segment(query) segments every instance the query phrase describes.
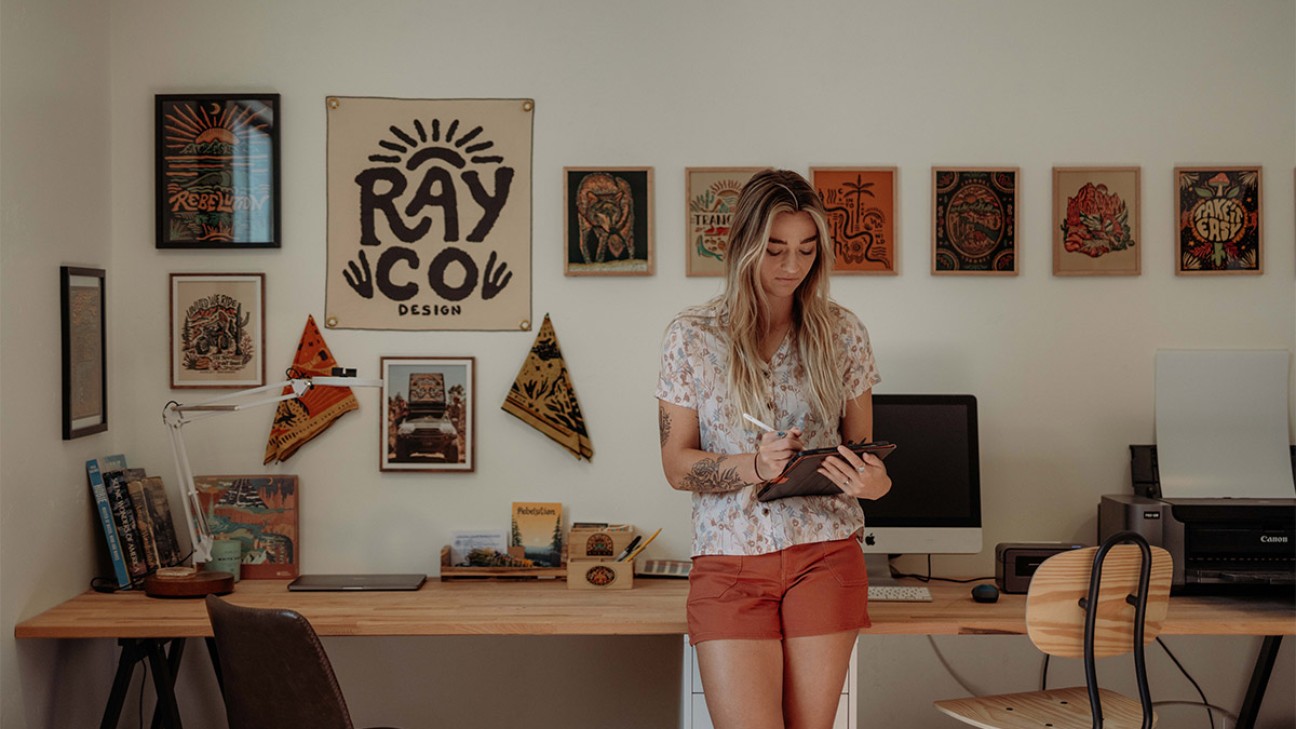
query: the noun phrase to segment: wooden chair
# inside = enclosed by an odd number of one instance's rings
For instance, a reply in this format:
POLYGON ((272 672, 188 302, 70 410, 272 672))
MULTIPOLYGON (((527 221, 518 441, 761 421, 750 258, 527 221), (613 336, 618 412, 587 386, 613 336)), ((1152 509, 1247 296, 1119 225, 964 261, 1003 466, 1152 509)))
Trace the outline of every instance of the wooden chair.
POLYGON ((313 628, 303 616, 293 610, 249 608, 232 605, 214 596, 207 596, 206 606, 213 629, 219 662, 223 696, 230 729, 354 729, 349 711, 328 658, 313 628))
POLYGON ((1149 695, 1143 646, 1156 638, 1167 613, 1173 561, 1164 549, 1153 547, 1138 533, 1122 532, 1107 539, 1101 546, 1059 553, 1044 561, 1032 577, 1028 590, 1026 614, 1029 638, 1048 655, 1084 659, 1086 686, 975 698, 935 701, 935 708, 970 725, 992 729, 1122 729, 1129 727, 1151 728, 1157 723, 1149 695), (1095 659, 1133 652, 1139 697, 1137 701, 1097 685, 1095 659))

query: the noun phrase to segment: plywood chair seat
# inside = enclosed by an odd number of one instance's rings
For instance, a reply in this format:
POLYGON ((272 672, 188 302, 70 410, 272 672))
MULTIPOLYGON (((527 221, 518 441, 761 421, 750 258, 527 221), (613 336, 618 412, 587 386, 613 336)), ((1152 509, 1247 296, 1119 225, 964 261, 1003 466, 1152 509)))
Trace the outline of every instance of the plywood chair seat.
POLYGON ((1149 729, 1155 725, 1144 661, 1144 646, 1157 637, 1167 614, 1173 565, 1168 551, 1151 545, 1138 533, 1122 532, 1106 540, 1101 546, 1061 552, 1040 563, 1028 587, 1026 617, 1028 635, 1037 648, 1052 656, 1084 659, 1086 685, 1081 687, 937 701, 933 703, 938 710, 967 724, 988 729, 1123 729, 1130 727, 1149 729), (1133 653, 1140 697, 1136 700, 1098 686, 1095 659, 1133 653))
MULTIPOLYGON (((1045 726, 1060 729, 1092 729, 1087 688, 1077 687, 1011 694, 937 701, 935 705, 939 710, 968 724, 986 729, 1040 729, 1045 726)), ((1134 729, 1142 726, 1142 711, 1139 702, 1114 691, 1099 689, 1104 715, 1104 729, 1134 729)), ((1156 717, 1153 713, 1152 722, 1155 727, 1156 717)))

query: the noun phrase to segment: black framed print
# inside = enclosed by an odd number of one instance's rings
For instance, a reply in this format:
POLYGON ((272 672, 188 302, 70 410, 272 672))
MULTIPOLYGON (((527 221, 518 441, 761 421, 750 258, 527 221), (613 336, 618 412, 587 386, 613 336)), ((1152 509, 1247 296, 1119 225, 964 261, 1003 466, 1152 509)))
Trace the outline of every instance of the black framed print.
POLYGON ((280 172, 279 129, 281 122, 280 94, 169 94, 156 96, 155 130, 157 234, 157 249, 239 249, 280 247, 280 172))
POLYGON ((101 269, 61 266, 60 271, 60 290, 62 369, 62 438, 68 440, 107 430, 106 341, 105 312, 105 271, 101 269))

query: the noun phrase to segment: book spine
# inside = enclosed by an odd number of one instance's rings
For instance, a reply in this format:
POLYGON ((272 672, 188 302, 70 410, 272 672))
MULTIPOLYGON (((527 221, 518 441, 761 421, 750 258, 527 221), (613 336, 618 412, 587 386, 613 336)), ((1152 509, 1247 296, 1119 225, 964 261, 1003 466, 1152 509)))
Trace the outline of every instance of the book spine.
POLYGON ((129 588, 131 584, 130 574, 121 552, 113 515, 103 480, 97 461, 93 459, 86 462, 86 466, 93 497, 100 520, 117 582, 119 588, 129 588))
POLYGON ((142 481, 130 481, 127 485, 127 490, 133 505, 139 539, 146 562, 147 568, 150 573, 157 570, 160 565, 160 561, 156 544, 156 539, 151 517, 146 501, 147 497, 144 491, 144 485, 142 481))
POLYGON ((146 576, 148 569, 139 538, 133 505, 120 472, 112 472, 105 479, 105 486, 118 534, 122 553, 132 580, 141 579, 146 576))

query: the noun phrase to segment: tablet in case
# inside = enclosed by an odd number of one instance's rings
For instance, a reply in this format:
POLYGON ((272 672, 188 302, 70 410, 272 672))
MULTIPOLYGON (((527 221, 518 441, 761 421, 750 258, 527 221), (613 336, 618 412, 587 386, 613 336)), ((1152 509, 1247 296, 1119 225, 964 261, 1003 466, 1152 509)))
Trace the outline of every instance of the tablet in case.
MULTIPOLYGON (((764 485, 757 494, 757 499, 762 502, 794 496, 837 495, 842 493, 840 487, 817 471, 826 458, 840 455, 836 446, 802 451, 790 461, 781 474, 764 485)), ((897 447, 894 443, 880 442, 847 445, 855 454, 870 453, 884 460, 897 447)))
POLYGON ((409 591, 418 590, 427 578, 425 574, 304 574, 288 585, 289 591, 409 591))

